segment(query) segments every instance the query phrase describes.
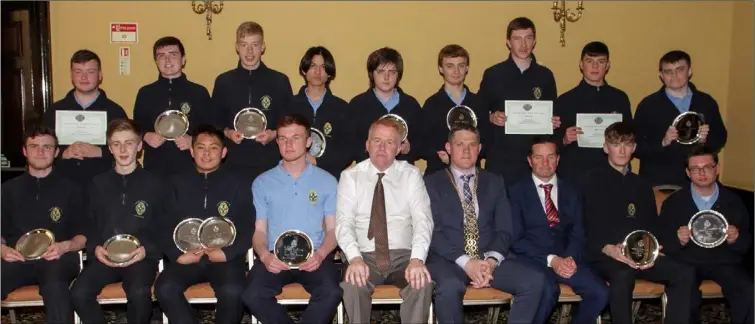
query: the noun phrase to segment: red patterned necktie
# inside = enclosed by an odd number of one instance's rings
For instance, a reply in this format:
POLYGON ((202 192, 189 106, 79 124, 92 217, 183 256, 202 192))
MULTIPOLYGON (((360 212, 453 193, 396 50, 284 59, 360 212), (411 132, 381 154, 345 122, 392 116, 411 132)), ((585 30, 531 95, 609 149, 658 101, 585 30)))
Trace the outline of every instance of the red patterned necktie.
POLYGON ((551 184, 542 184, 538 186, 543 188, 545 193, 544 197, 545 203, 545 211, 550 227, 553 227, 560 221, 558 217, 558 211, 556 207, 551 198, 551 192, 553 185, 551 184))

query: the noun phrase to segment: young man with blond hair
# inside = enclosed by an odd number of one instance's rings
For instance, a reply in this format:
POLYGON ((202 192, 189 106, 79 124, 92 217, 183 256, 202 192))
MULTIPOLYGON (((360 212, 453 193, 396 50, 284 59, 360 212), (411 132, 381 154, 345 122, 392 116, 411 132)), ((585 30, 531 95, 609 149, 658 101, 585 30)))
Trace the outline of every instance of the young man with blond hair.
POLYGON ((237 28, 235 48, 239 58, 237 67, 221 74, 216 78, 212 96, 212 100, 216 114, 216 122, 218 127, 224 130, 228 152, 226 162, 248 181, 250 186, 256 176, 276 165, 279 159, 279 154, 274 140, 276 136, 275 125, 269 121, 278 120, 280 112, 288 106, 293 94, 289 78, 284 74, 268 67, 261 60, 266 48, 263 28, 256 22, 248 21, 243 23, 237 28), (247 107, 257 108, 265 114, 268 127, 253 139, 246 139, 234 128, 234 118, 239 111, 247 107))

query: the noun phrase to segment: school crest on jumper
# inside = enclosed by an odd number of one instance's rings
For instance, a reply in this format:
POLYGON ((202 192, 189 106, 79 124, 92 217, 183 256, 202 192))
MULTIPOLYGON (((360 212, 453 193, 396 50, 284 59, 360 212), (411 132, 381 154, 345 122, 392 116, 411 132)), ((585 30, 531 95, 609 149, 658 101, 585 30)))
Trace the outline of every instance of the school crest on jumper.
POLYGON ((50 217, 53 222, 57 222, 60 220, 61 216, 61 211, 59 207, 52 207, 50 210, 50 217))
POLYGON ((148 205, 145 201, 141 200, 140 200, 135 203, 134 207, 135 213, 136 211, 136 216, 142 217, 146 211, 148 206, 148 205))
POLYGON ((260 100, 262 108, 266 110, 269 109, 270 106, 272 101, 271 97, 268 95, 264 95, 260 100))
POLYGON ((222 201, 218 203, 217 208, 218 214, 223 217, 225 217, 229 211, 230 205, 227 201, 222 201))
POLYGON ((629 216, 630 217, 634 217, 636 213, 636 207, 634 203, 629 203, 629 204, 627 208, 627 212, 629 216))
POLYGON ((332 127, 331 123, 327 122, 326 122, 323 127, 324 134, 329 136, 332 131, 332 127))
POLYGON ((533 95, 536 100, 538 100, 540 99, 542 95, 542 91, 540 87, 536 87, 534 88, 533 89, 533 95))
POLYGON ((309 193, 309 200, 310 204, 316 204, 318 197, 318 196, 315 190, 311 190, 309 193))
POLYGON ((180 109, 183 114, 188 115, 191 109, 190 104, 187 102, 185 102, 180 105, 180 109))

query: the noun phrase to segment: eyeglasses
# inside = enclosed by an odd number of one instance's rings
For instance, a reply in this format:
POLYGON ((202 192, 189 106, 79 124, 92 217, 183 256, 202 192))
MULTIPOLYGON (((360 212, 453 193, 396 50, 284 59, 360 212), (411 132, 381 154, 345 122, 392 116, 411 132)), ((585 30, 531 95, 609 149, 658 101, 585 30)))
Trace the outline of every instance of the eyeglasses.
POLYGON ((717 165, 715 164, 710 164, 700 167, 688 167, 688 170, 692 173, 701 173, 702 171, 706 172, 706 173, 711 171, 714 170, 717 165))

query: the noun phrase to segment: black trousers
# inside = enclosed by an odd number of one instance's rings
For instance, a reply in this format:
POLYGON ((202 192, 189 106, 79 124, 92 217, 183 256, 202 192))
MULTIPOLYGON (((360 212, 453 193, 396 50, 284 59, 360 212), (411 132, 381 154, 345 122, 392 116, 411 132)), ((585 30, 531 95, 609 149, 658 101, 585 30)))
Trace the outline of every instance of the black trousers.
POLYGON ((254 265, 248 277, 248 284, 242 295, 244 303, 249 309, 252 315, 262 323, 268 324, 295 323, 286 312, 284 307, 277 302, 276 296, 282 292, 282 287, 291 283, 300 283, 311 296, 309 303, 301 319, 301 323, 330 323, 342 298, 343 293, 339 283, 339 275, 331 256, 327 256, 316 271, 308 272, 297 270, 289 270, 274 274, 268 271, 262 262, 258 261, 254 265))
POLYGON ((696 290, 694 276, 694 268, 683 264, 664 256, 659 256, 652 268, 644 270, 635 270, 625 264, 604 255, 596 262, 591 262, 590 265, 600 277, 609 282, 609 306, 611 313, 612 323, 625 324, 631 323, 631 309, 632 295, 636 279, 641 279, 665 285, 665 291, 668 297, 667 309, 664 324, 684 324, 689 323, 690 309, 690 295, 696 290))
MULTIPOLYGON (((730 305, 731 319, 731 323, 736 324, 753 323, 753 280, 741 265, 737 264, 730 265, 699 265, 695 266, 696 273, 695 282, 695 287, 699 287, 700 283, 704 280, 712 280, 721 286, 724 297, 730 305)), ((694 289, 692 296, 691 323, 701 323, 700 310, 702 294, 700 290, 694 289)))
POLYGON ((74 308, 84 324, 98 324, 106 322, 101 308, 96 298, 106 285, 117 282, 122 282, 127 298, 127 317, 129 323, 149 323, 152 315, 152 305, 151 288, 157 273, 157 261, 146 259, 124 268, 111 268, 99 262, 96 258, 92 258, 91 263, 86 266, 74 283, 71 289, 74 308))
POLYGON ((1 262, 0 280, 2 299, 6 299, 9 293, 21 287, 31 285, 39 285, 39 292, 42 297, 46 316, 48 323, 73 323, 73 309, 69 287, 79 271, 79 260, 77 252, 67 253, 57 260, 50 261, 40 260, 21 262, 1 262))
POLYGON ((184 324, 199 323, 198 315, 184 296, 184 292, 192 285, 209 281, 217 299, 216 323, 236 324, 240 322, 243 312, 243 306, 240 296, 245 284, 245 266, 243 262, 232 262, 214 263, 205 262, 196 264, 183 265, 177 263, 169 264, 159 276, 155 285, 155 294, 162 309, 171 322, 184 324))

